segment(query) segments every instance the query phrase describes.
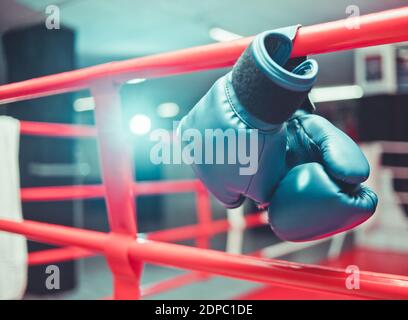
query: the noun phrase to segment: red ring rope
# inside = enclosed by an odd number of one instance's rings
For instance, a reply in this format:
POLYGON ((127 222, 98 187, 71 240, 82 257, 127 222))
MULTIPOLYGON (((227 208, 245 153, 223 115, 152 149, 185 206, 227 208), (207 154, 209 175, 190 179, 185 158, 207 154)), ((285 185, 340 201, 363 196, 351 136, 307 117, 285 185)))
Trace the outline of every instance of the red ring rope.
MULTIPOLYGON (((104 79, 121 83, 129 79, 159 77, 231 66, 253 38, 249 37, 232 42, 220 43, 198 47, 167 53, 117 62, 112 62, 87 68, 15 83, 2 86, 0 92, 0 103, 4 103, 88 88, 93 86, 95 82, 104 79)), ((359 23, 360 29, 348 29, 345 19, 311 26, 302 27, 299 31, 294 43, 293 56, 299 56, 337 51, 396 42, 408 41, 408 7, 400 8, 351 18, 359 23)), ((347 24, 353 22, 348 20, 347 24)))

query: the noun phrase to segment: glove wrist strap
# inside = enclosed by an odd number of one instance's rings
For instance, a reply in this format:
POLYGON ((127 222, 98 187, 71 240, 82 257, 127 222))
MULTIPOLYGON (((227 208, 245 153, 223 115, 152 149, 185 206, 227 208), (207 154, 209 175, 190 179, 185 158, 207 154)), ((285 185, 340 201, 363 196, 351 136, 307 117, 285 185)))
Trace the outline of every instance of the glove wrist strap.
POLYGON ((292 48, 292 41, 297 30, 298 26, 279 30, 269 31, 259 34, 241 56, 235 65, 232 71, 232 85, 238 99, 245 109, 259 119, 268 123, 277 124, 282 123, 288 119, 303 103, 316 80, 318 69, 317 61, 311 60, 306 60, 296 66, 291 71, 284 67, 289 61, 292 48))

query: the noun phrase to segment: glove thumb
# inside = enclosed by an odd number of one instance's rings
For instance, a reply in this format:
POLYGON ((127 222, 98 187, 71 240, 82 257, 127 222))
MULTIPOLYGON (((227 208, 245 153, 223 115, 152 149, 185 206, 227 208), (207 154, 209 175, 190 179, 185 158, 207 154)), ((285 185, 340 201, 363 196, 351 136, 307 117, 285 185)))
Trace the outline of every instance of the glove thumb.
POLYGON ((368 178, 370 171, 369 163, 359 147, 351 138, 328 121, 320 116, 308 114, 297 118, 299 124, 303 129, 307 140, 309 140, 308 145, 312 144, 314 151, 318 153, 317 157, 324 167, 327 173, 335 179, 348 184, 358 184, 364 181, 368 178))

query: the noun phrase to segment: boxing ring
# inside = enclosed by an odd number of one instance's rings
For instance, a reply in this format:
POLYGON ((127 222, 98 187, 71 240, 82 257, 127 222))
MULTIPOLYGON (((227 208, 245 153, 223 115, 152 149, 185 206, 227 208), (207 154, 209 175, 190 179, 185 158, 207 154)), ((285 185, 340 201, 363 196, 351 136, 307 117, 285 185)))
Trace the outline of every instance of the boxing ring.
MULTIPOLYGON (((228 231, 231 227, 230 220, 212 220, 209 194, 203 185, 197 180, 142 182, 133 181, 133 167, 125 136, 122 129, 119 89, 120 85, 130 79, 164 77, 231 66, 253 38, 245 38, 230 42, 214 44, 124 61, 110 63, 0 86, 0 104, 8 103, 85 89, 89 89, 95 100, 95 127, 74 125, 30 122, 21 122, 20 132, 24 135, 49 136, 64 138, 97 139, 98 144, 103 185, 21 188, 21 201, 59 201, 76 199, 105 198, 107 208, 110 232, 106 233, 26 220, 20 222, 0 220, 0 230, 23 235, 32 240, 63 246, 59 248, 29 254, 29 265, 52 263, 83 258, 98 254, 104 255, 112 272, 114 288, 113 299, 137 299, 207 278, 212 274, 257 282, 281 285, 296 288, 338 294, 351 298, 408 299, 408 277, 360 271, 360 290, 347 290, 345 282, 348 275, 345 269, 262 258, 255 255, 232 254, 209 249, 209 240, 214 235, 228 231), (141 235, 137 231, 135 197, 168 193, 187 193, 195 195, 198 224, 173 228, 141 235), (186 269, 187 273, 142 289, 140 283, 144 262, 165 266, 186 269), (196 239, 196 248, 172 243, 188 239, 196 239)), ((408 7, 348 19, 348 25, 354 21, 359 23, 359 29, 348 29, 344 20, 300 28, 294 43, 293 57, 331 52, 381 44, 408 41, 408 7)), ((249 228, 266 224, 264 213, 255 213, 244 216, 242 228, 249 228)))

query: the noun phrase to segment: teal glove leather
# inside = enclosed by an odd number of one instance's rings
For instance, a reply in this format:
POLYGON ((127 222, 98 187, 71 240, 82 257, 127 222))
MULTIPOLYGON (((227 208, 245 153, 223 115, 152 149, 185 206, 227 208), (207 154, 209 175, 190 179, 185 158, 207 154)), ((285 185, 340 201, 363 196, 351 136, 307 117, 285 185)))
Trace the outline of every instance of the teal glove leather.
POLYGON ((276 235, 282 239, 292 241, 306 241, 326 237, 352 228, 367 220, 375 211, 377 203, 377 197, 373 191, 360 184, 368 178, 370 169, 366 158, 354 141, 324 118, 299 110, 288 122, 287 127, 288 133, 287 172, 275 191, 268 209, 269 222, 276 235))
POLYGON ((305 100, 316 79, 318 67, 314 60, 303 61, 289 70, 283 67, 288 63, 292 49, 292 40, 296 34, 298 26, 278 30, 265 32, 258 35, 240 57, 230 73, 220 78, 190 112, 181 121, 177 132, 181 138, 184 152, 191 149, 191 157, 186 157, 196 174, 213 194, 217 198, 227 207, 239 207, 246 197, 253 199, 261 206, 267 206, 278 183, 286 172, 286 147, 287 139, 285 122, 305 100))
POLYGON ((377 203, 376 194, 360 184, 369 176, 369 164, 359 148, 350 138, 324 118, 299 109, 313 110, 307 97, 316 79, 318 67, 314 60, 300 59, 289 59, 298 26, 261 33, 256 37, 228 74, 220 78, 181 122, 178 129, 187 161, 214 196, 227 207, 238 207, 247 196, 262 207, 268 207, 269 221, 272 228, 280 238, 292 241, 305 241, 325 237, 351 228, 365 221, 374 213, 377 203))

